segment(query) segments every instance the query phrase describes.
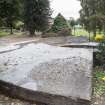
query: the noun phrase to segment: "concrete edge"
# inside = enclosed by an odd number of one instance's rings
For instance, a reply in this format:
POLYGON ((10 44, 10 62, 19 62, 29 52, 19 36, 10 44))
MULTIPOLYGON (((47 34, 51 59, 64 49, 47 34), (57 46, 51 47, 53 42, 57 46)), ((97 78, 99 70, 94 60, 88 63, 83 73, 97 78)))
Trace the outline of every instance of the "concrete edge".
POLYGON ((97 46, 85 45, 61 45, 61 47, 65 47, 78 48, 97 48, 97 46))
MULTIPOLYGON (((35 91, 29 90, 15 85, 4 81, 0 80, 0 91, 3 92, 3 93, 15 98, 17 98, 29 101, 43 103, 50 105, 51 105, 52 102, 52 105, 56 105, 56 102, 64 103, 64 101, 66 105, 73 105, 71 104, 76 105, 91 105, 91 101, 90 100, 86 100, 77 98, 67 97, 56 95, 46 93, 35 91)), ((58 103, 57 105, 59 105, 58 103)))

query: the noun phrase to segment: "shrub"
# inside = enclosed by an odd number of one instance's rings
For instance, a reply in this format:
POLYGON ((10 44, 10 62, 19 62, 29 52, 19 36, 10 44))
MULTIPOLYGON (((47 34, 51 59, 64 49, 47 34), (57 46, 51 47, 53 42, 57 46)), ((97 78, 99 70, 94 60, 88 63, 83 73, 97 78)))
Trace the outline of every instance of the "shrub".
POLYGON ((49 32, 51 33, 46 33, 42 35, 42 38, 53 37, 55 37, 59 36, 55 33, 49 32))
POLYGON ((98 41, 102 41, 103 40, 103 36, 101 35, 96 35, 95 40, 98 41))
POLYGON ((103 36, 99 35, 97 37, 97 34, 95 39, 97 39, 95 40, 99 42, 100 41, 98 49, 99 49, 99 51, 96 56, 97 60, 98 60, 99 64, 105 68, 105 38, 103 36))
POLYGON ((69 28, 66 28, 62 29, 62 30, 58 32, 58 36, 67 36, 71 34, 71 30, 69 28))

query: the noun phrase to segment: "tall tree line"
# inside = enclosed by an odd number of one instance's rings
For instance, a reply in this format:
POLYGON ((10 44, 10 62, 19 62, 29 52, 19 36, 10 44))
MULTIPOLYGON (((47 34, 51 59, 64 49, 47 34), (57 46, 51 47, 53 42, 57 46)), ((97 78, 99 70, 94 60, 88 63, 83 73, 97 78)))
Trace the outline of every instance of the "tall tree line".
POLYGON ((2 26, 9 27, 11 30, 11 35, 13 32, 12 30, 14 26, 14 22, 16 22, 18 20, 23 21, 25 25, 27 31, 28 30, 30 32, 30 36, 33 36, 35 32, 35 30, 44 32, 48 26, 48 21, 51 14, 50 4, 49 0, 0 0, 0 25, 2 26))
POLYGON ((96 29, 97 30, 100 32, 103 30, 105 30, 105 0, 79 0, 81 3, 82 8, 80 12, 81 21, 84 26, 89 32, 92 31, 93 31, 95 37, 96 33, 96 29))
POLYGON ((18 9, 20 9, 19 0, 0 0, 0 21, 1 25, 11 28, 11 35, 13 33, 12 29, 13 27, 14 21, 18 20, 20 16, 20 12, 19 14, 20 10, 18 9))

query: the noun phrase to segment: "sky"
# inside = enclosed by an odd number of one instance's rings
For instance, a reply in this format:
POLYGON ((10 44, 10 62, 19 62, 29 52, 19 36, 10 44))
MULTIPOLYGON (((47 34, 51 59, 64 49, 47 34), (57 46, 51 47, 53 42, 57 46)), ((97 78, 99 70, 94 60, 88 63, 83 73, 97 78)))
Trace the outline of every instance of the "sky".
POLYGON ((80 2, 77 0, 50 0, 51 2, 51 7, 53 11, 52 17, 54 17, 59 13, 60 13, 67 19, 71 18, 69 17, 74 17, 75 19, 79 18, 79 10, 81 9, 80 2))

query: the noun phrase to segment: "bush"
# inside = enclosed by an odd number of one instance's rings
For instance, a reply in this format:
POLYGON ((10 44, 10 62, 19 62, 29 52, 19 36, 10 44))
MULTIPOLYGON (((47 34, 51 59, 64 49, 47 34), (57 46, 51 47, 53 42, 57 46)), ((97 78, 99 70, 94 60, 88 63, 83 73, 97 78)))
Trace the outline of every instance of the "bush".
POLYGON ((21 21, 16 21, 14 24, 16 29, 19 30, 24 27, 24 23, 21 21))
POLYGON ((51 33, 46 33, 42 35, 42 38, 53 37, 57 37, 58 36, 57 33, 55 33, 49 32, 51 33))
POLYGON ((71 30, 69 28, 66 28, 62 29, 62 30, 58 32, 58 36, 67 36, 71 34, 71 30))
POLYGON ((50 32, 48 31, 42 35, 42 38, 51 37, 56 37, 63 36, 67 36, 71 34, 71 30, 68 28, 64 28, 66 29, 63 29, 60 31, 56 33, 54 32, 50 32))
POLYGON ((102 68, 105 68, 105 38, 103 38, 105 37, 101 38, 100 42, 99 47, 98 46, 99 51, 96 56, 97 59, 100 65, 104 67, 102 68))

